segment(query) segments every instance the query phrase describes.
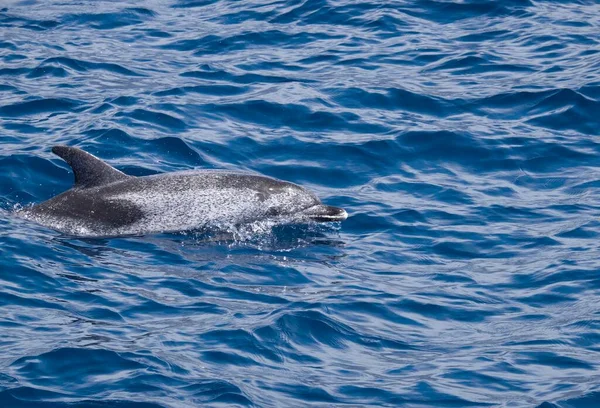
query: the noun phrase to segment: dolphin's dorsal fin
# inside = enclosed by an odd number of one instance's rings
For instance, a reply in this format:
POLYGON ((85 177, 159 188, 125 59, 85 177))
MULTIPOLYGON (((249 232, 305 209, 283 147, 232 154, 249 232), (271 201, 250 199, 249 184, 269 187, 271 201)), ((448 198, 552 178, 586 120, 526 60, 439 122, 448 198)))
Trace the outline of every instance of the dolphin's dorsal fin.
POLYGON ((74 188, 86 188, 95 187, 106 184, 127 179, 133 177, 127 175, 116 169, 94 156, 78 148, 65 146, 54 146, 51 151, 60 157, 70 165, 74 173, 75 179, 74 188))

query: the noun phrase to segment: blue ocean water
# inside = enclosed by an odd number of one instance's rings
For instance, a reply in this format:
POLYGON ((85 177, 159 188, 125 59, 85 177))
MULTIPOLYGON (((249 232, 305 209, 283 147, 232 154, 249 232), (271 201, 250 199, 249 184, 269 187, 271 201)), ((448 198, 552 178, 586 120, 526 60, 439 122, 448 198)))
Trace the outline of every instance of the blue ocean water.
POLYGON ((380 406, 427 407, 473 406, 563 408, 600 406, 600 203, 600 3, 593 1, 510 0, 419 1, 281 0, 263 2, 226 0, 64 1, 7 0, 0 5, 0 407, 380 406), (180 234, 108 239, 75 239, 15 217, 13 209, 43 201, 69 188, 73 177, 67 165, 49 151, 54 144, 77 145, 129 174, 140 175, 198 168, 248 170, 298 183, 315 191, 327 204, 344 207, 350 215, 345 223, 322 226, 249 227, 229 235, 180 234))

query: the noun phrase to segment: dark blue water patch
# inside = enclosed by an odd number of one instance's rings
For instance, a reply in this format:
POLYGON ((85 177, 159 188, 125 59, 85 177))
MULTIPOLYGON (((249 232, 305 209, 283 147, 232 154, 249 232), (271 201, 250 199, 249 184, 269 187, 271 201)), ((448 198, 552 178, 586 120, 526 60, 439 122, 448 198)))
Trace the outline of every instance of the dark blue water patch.
POLYGON ((480 313, 471 313, 467 307, 467 305, 463 305, 463 307, 458 307, 458 305, 454 305, 450 308, 448 304, 444 305, 426 302, 425 300, 419 301, 411 299, 407 299, 397 302, 392 302, 395 308, 400 310, 412 312, 417 311, 421 314, 429 317, 434 320, 446 320, 448 319, 460 321, 473 322, 484 320, 494 315, 494 312, 487 310, 480 310, 480 313))
MULTIPOLYGON (((325 178, 335 179, 334 184, 339 187, 356 185, 357 180, 342 169, 332 169, 325 166, 321 167, 317 167, 309 165, 302 166, 296 164, 295 168, 304 170, 302 174, 291 178, 298 183, 304 183, 311 182, 317 184, 325 178)), ((273 176, 282 179, 289 178, 290 169, 286 166, 274 166, 270 167, 264 166, 260 167, 273 176)))
POLYGON ((597 155, 590 152, 583 151, 579 151, 557 143, 544 143, 532 145, 529 149, 525 150, 526 154, 524 158, 525 160, 519 163, 522 169, 540 172, 550 171, 554 170, 559 166, 567 166, 568 162, 584 164, 591 164, 595 163, 597 159, 597 155), (554 160, 559 157, 562 159, 559 163, 554 160))
POLYGON ((473 34, 469 34, 456 38, 457 41, 470 42, 477 43, 481 42, 488 41, 500 40, 510 38, 514 38, 515 35, 512 31, 500 29, 501 30, 490 30, 479 32, 473 34))
POLYGON ((321 54, 315 56, 304 58, 298 61, 300 63, 308 66, 313 65, 317 63, 324 62, 328 62, 339 61, 340 57, 336 55, 328 54, 321 54))
POLYGON ((49 302, 39 299, 8 293, 3 293, 0 297, 0 306, 17 305, 23 307, 34 309, 43 310, 63 310, 64 308, 58 305, 55 305, 49 302))
POLYGON ((590 103, 582 103, 575 105, 571 105, 562 109, 555 110, 551 113, 543 114, 528 120, 530 124, 556 130, 573 130, 585 134, 598 135, 600 131, 598 130, 595 116, 600 106, 600 102, 594 102, 596 106, 590 106, 590 103))
POLYGON ((106 103, 102 103, 104 104, 97 105, 88 111, 95 114, 100 114, 110 110, 114 110, 114 106, 110 104, 106 103))
POLYGON ((225 50, 232 51, 246 49, 250 43, 254 49, 267 46, 272 47, 277 46, 294 47, 303 45, 318 40, 327 40, 344 38, 341 36, 326 34, 314 34, 302 32, 292 34, 277 30, 262 32, 251 32, 243 33, 228 37, 223 37, 211 34, 205 36, 197 39, 185 40, 178 40, 161 47, 165 49, 183 51, 194 51, 194 55, 203 55, 215 53, 225 50))
POLYGON ((556 23, 559 25, 561 25, 569 27, 589 27, 590 25, 590 23, 585 21, 561 21, 556 23))
POLYGON ((554 366, 562 368, 581 368, 589 370, 593 370, 594 366, 586 362, 566 356, 560 356, 550 352, 539 352, 535 353, 531 352, 524 352, 519 354, 521 354, 523 359, 521 362, 524 364, 532 364, 546 366, 544 365, 554 366))
POLYGON ((33 197, 44 197, 49 198, 50 195, 57 192, 52 184, 57 180, 63 179, 67 178, 67 172, 49 161, 37 157, 33 157, 22 155, 14 155, 2 158, 0 161, 4 168, 11 169, 6 172, 10 179, 10 183, 3 183, 2 188, 3 196, 9 198, 12 204, 18 203, 24 205, 32 201, 33 197), (22 185, 23 182, 34 177, 37 186, 34 190, 22 185), (34 166, 36 170, 33 174, 28 170, 28 166, 34 166))
POLYGON ((533 307, 543 307, 546 305, 559 304, 569 302, 573 302, 575 299, 571 297, 560 294, 550 293, 543 293, 545 294, 540 294, 519 298, 519 300, 532 306, 533 307))
MULTIPOLYGON (((399 18, 392 17, 391 13, 377 12, 376 16, 369 20, 363 19, 362 25, 372 31, 378 33, 378 37, 384 39, 397 37, 399 32, 407 33, 406 31, 410 24, 408 24, 399 18)), ((355 41, 358 43, 361 41, 355 41)))
POLYGON ((332 319, 317 311, 306 311, 308 312, 287 313, 277 319, 275 325, 278 331, 285 333, 287 340, 284 342, 291 346, 300 346, 304 347, 316 343, 337 349, 344 349, 348 347, 344 338, 347 338, 350 342, 354 342, 372 348, 390 348, 398 350, 405 350, 410 349, 410 346, 401 341, 384 339, 375 339, 368 336, 346 336, 353 331, 350 327, 332 319))
POLYGON ((186 164, 191 167, 202 167, 206 165, 205 161, 199 153, 179 138, 169 137, 155 139, 144 142, 148 146, 148 150, 157 152, 155 153, 163 152, 168 149, 168 156, 160 155, 163 159, 167 157, 175 163, 178 163, 179 165, 186 164))
MULTIPOLYGON (((239 394, 239 388, 217 381, 209 381, 203 380, 192 386, 187 385, 176 378, 170 378, 156 372, 167 367, 176 375, 186 374, 186 371, 174 366, 168 367, 161 360, 145 356, 146 353, 116 353, 94 348, 78 349, 68 349, 62 348, 40 355, 35 359, 21 359, 12 364, 13 369, 22 375, 35 375, 38 379, 37 384, 47 387, 52 385, 57 379, 50 373, 69 371, 69 377, 80 386, 74 388, 85 390, 91 395, 100 394, 110 388, 113 381, 97 380, 109 376, 118 376, 122 373, 137 373, 134 378, 123 378, 116 382, 116 386, 121 388, 129 393, 149 393, 158 395, 162 394, 157 384, 167 384, 171 387, 183 388, 187 394, 191 394, 200 401, 209 402, 216 399, 228 399, 233 398, 227 394, 239 394), (90 370, 72 370, 75 362, 85 362, 84 367, 94 367, 90 370), (92 376, 97 379, 92 386, 86 387, 85 376, 92 376)), ((28 399, 35 399, 28 395, 28 399)))
POLYGON ((47 20, 39 20, 20 17, 8 13, 9 9, 2 9, 0 12, 0 24, 6 27, 17 28, 21 28, 28 29, 34 31, 43 31, 53 29, 61 24, 59 21, 49 19, 47 20))
POLYGON ((553 129, 571 129, 586 133, 595 134, 596 130, 589 128, 594 125, 593 113, 599 108, 598 101, 589 98, 578 92, 568 89, 550 90, 534 92, 523 91, 509 94, 502 94, 467 103, 468 108, 479 109, 494 118, 502 118, 518 120, 528 118, 529 123, 553 129), (548 114, 540 115, 541 112, 553 112, 548 114))
MULTIPOLYGON (((331 306, 342 316, 350 314, 354 320, 357 315, 363 315, 365 319, 378 318, 382 321, 387 321, 398 325, 415 326, 424 326, 424 324, 408 317, 406 317, 394 311, 380 303, 376 303, 369 301, 358 301, 354 302, 344 302, 334 306, 331 306)), ((405 344, 402 346, 397 349, 410 349, 414 347, 409 344, 405 344)), ((373 346, 374 344, 369 345, 373 346)))
POLYGON ((291 104, 282 104, 258 100, 251 100, 241 104, 223 104, 219 105, 211 104, 205 105, 205 110, 215 113, 222 114, 235 119, 269 127, 289 126, 300 131, 321 131, 344 130, 359 133, 382 133, 389 130, 381 125, 361 123, 357 115, 349 112, 344 112, 337 114, 324 111, 312 111, 303 105, 291 104))
POLYGON ((512 287, 521 287, 525 285, 532 288, 541 288, 556 285, 562 283, 567 283, 572 280, 574 285, 580 283, 590 287, 598 286, 598 278, 592 273, 594 272, 582 268, 551 265, 558 270, 556 273, 548 274, 542 271, 530 276, 518 274, 511 278, 513 282, 511 284, 512 287), (573 280, 569 276, 577 276, 573 280))
POLYGON ((76 112, 82 110, 84 107, 82 102, 76 100, 64 98, 41 98, 43 99, 30 100, 30 101, 0 106, 0 114, 4 117, 17 117, 29 115, 33 115, 47 113, 57 113, 76 112))
POLYGON ((267 75, 250 73, 237 75, 222 70, 218 70, 206 65, 201 67, 201 70, 189 71, 182 73, 181 76, 213 81, 219 81, 230 82, 240 84, 267 83, 307 82, 311 82, 307 80, 299 78, 291 78, 274 75, 267 75))
POLYGON ((590 239, 598 237, 598 232, 590 228, 578 227, 567 231, 562 232, 558 234, 557 233, 557 237, 570 238, 581 238, 590 239))
MULTIPOLYGON (((136 144, 149 154, 160 155, 162 163, 171 163, 176 164, 181 168, 207 167, 207 163, 201 154, 180 138, 172 137, 164 137, 146 140, 140 140, 122 130, 113 128, 111 129, 90 129, 84 133, 88 136, 87 140, 93 140, 97 146, 107 146, 101 151, 97 151, 85 146, 81 146, 104 159, 116 159, 122 156, 122 150, 117 147, 123 144, 136 144)), ((126 173, 138 176, 148 175, 156 173, 142 167, 133 168, 121 167, 126 173)))
POLYGON ((473 204, 473 201, 466 193, 454 188, 441 186, 433 184, 407 181, 390 182, 384 181, 375 183, 374 186, 378 191, 382 191, 395 192, 414 195, 420 197, 428 198, 456 204, 465 204, 463 205, 473 204))
POLYGON ((241 24, 250 20, 261 21, 267 20, 272 17, 276 15, 276 11, 270 11, 262 12, 255 10, 244 10, 223 15, 218 17, 218 21, 224 24, 241 24))
POLYGON ((235 353, 248 354, 277 363, 283 362, 283 358, 277 353, 262 345, 261 341, 254 335, 243 330, 238 329, 233 331, 229 330, 216 330, 205 333, 202 337, 204 342, 207 346, 221 347, 226 346, 237 351, 235 353))
POLYGON ((6 41, 0 41, 0 49, 7 49, 15 51, 18 49, 12 42, 6 41))
POLYGON ((273 70, 278 69, 295 72, 302 71, 303 67, 296 65, 286 64, 285 62, 267 61, 269 62, 263 61, 255 63, 241 63, 236 65, 236 67, 245 71, 273 70))
POLYGON ((0 68, 0 76, 15 76, 25 74, 30 72, 30 69, 26 68, 0 68))
POLYGON ((165 408, 162 405, 148 402, 139 402, 128 400, 115 400, 105 399, 101 401, 87 400, 83 400, 76 403, 71 402, 51 401, 44 401, 59 398, 63 398, 67 397, 66 395, 52 392, 40 392, 40 390, 28 387, 20 387, 0 392, 0 399, 8 406, 16 408, 27 407, 34 405, 41 408, 66 408, 70 407, 85 408, 101 408, 109 406, 119 408, 165 408))
POLYGON ((595 55, 599 53, 600 53, 600 51, 593 49, 591 50, 586 50, 581 52, 580 55, 583 56, 590 56, 595 55))
POLYGON ((370 108, 392 110, 399 110, 427 114, 438 117, 444 117, 450 115, 462 113, 456 106, 449 101, 440 100, 439 98, 425 97, 403 89, 390 88, 382 90, 385 93, 375 92, 370 92, 357 88, 351 88, 342 90, 331 90, 330 93, 334 94, 334 101, 340 105, 352 108, 370 108))
POLYGON ((282 382, 273 387, 276 391, 310 403, 322 403, 333 404, 342 402, 340 399, 336 398, 329 393, 318 386, 308 386, 303 384, 282 382))
POLYGON ((124 311, 123 310, 122 316, 126 319, 142 318, 146 315, 156 315, 157 311, 160 311, 159 314, 164 317, 173 316, 179 316, 188 314, 192 315, 197 313, 206 314, 212 314, 217 315, 225 313, 225 311, 215 307, 211 304, 202 302, 198 302, 187 306, 183 308, 181 307, 170 306, 153 300, 146 300, 141 304, 139 304, 124 311))
POLYGON ((349 59, 341 60, 334 65, 350 66, 366 70, 374 70, 378 69, 377 65, 371 63, 370 59, 364 58, 351 58, 349 59))
POLYGON ((443 161, 459 164, 468 167, 477 168, 481 171, 494 171, 503 169, 510 170, 518 168, 517 162, 506 154, 506 149, 502 146, 498 146, 496 141, 491 140, 485 141, 481 139, 476 139, 471 135, 445 131, 432 132, 412 131, 399 135, 393 143, 387 142, 388 146, 398 153, 398 157, 404 161, 413 162, 425 162, 434 163, 443 161))
POLYGON ((52 57, 44 60, 38 68, 47 68, 48 65, 52 66, 53 65, 65 66, 75 71, 81 72, 85 72, 93 70, 101 70, 125 76, 141 76, 143 75, 113 63, 99 63, 74 59, 66 57, 52 57))
POLYGON ((68 76, 68 72, 60 67, 36 67, 29 72, 27 76, 29 78, 38 78, 47 76, 52 77, 63 78, 68 76))
POLYGON ((140 8, 127 8, 123 9, 118 12, 92 13, 70 14, 62 16, 63 24, 74 25, 80 25, 94 29, 103 30, 107 30, 145 23, 157 14, 150 9, 138 7, 140 8))
POLYGON ((596 100, 594 101, 599 101, 600 99, 600 85, 596 84, 590 84, 579 89, 578 92, 584 95, 589 98, 596 100))
POLYGON ((141 29, 143 30, 139 30, 143 33, 144 36, 148 36, 158 38, 170 38, 173 36, 169 33, 164 31, 151 29, 141 29))
POLYGON ((65 348, 59 349, 31 358, 24 358, 16 361, 12 364, 12 368, 21 374, 25 373, 29 376, 37 378, 41 386, 52 386, 55 381, 61 381, 60 376, 57 380, 55 373, 64 373, 72 383, 87 384, 86 376, 94 376, 105 375, 110 373, 115 374, 121 371, 132 371, 141 369, 145 366, 129 357, 127 353, 122 356, 117 353, 104 350, 65 348), (73 361, 79 361, 77 365, 73 367, 73 361))
POLYGON ((167 129, 178 130, 182 130, 187 127, 186 123, 182 120, 170 114, 144 109, 136 109, 130 112, 120 112, 115 115, 117 117, 124 117, 132 120, 130 125, 134 125, 138 122, 142 122, 142 124, 137 126, 144 126, 143 123, 156 125, 167 129))
POLYGON ((551 111, 570 106, 575 106, 582 111, 591 115, 592 111, 596 111, 600 106, 599 102, 589 98, 576 91, 569 89, 560 89, 548 95, 541 101, 536 104, 530 112, 534 114, 551 111))
POLYGON ((577 397, 568 399, 554 403, 545 402, 539 405, 537 408, 591 408, 597 406, 600 401, 600 392, 591 392, 581 397, 577 397))
POLYGON ((227 85, 198 85, 196 86, 188 86, 175 88, 156 92, 155 96, 180 96, 197 93, 199 94, 223 96, 229 96, 242 94, 248 91, 248 87, 239 87, 227 85))
POLYGON ((202 359, 206 360, 218 365, 226 365, 242 367, 252 366, 261 364, 249 358, 241 356, 237 353, 231 353, 219 351, 207 351, 202 353, 202 359))
POLYGON ((209 5, 211 5, 218 2, 218 0, 178 0, 174 2, 174 4, 170 7, 177 8, 188 8, 201 7, 209 5))
POLYGON ((9 85, 0 84, 0 92, 8 92, 18 94, 20 93, 18 89, 16 87, 9 85))
POLYGON ((428 70, 435 71, 446 71, 450 72, 454 75, 481 74, 492 72, 534 72, 533 68, 524 65, 506 64, 496 62, 491 60, 489 56, 483 57, 469 55, 465 56, 460 56, 456 58, 448 59, 438 64, 429 65, 428 70))
POLYGON ((119 96, 119 97, 109 100, 112 104, 125 107, 135 105, 139 100, 138 98, 131 96, 119 96))
POLYGON ((483 388, 489 388, 499 392, 523 392, 526 390, 517 384, 506 380, 498 376, 486 375, 482 375, 472 370, 454 370, 447 374, 448 378, 458 382, 465 386, 469 386, 469 382, 473 381, 483 388))
POLYGON ((527 9, 534 5, 528 0, 513 0, 505 2, 493 1, 471 1, 463 3, 448 2, 444 2, 433 0, 421 0, 412 7, 401 7, 399 10, 409 15, 434 21, 443 24, 448 24, 457 22, 464 19, 473 19, 485 17, 491 18, 513 16, 525 17, 529 14, 527 9))
POLYGON ((8 63, 16 61, 20 61, 28 59, 27 58, 27 56, 20 54, 8 54, 2 58, 4 62, 8 63))
POLYGON ((338 392, 354 400, 355 399, 359 401, 363 404, 388 404, 392 403, 397 404, 403 404, 410 403, 411 401, 394 392, 374 387, 348 385, 339 387, 338 392))
POLYGON ((42 133, 48 130, 47 128, 36 126, 30 125, 26 123, 14 122, 16 123, 6 122, 3 125, 3 129, 14 130, 22 134, 37 134, 42 133))

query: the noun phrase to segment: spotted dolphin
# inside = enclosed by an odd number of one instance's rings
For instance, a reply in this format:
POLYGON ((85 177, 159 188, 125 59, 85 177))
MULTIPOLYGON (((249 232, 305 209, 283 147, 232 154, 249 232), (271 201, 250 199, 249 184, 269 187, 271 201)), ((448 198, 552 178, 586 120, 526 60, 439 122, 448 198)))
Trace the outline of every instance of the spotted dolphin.
POLYGON ((263 220, 272 220, 292 223, 342 221, 348 217, 344 209, 323 204, 315 194, 296 184, 260 175, 222 170, 199 170, 175 172, 139 177, 127 175, 94 156, 78 148, 65 146, 54 146, 52 152, 70 164, 76 179, 72 188, 44 202, 22 210, 19 215, 66 234, 81 237, 108 237, 184 231, 246 224, 263 220))

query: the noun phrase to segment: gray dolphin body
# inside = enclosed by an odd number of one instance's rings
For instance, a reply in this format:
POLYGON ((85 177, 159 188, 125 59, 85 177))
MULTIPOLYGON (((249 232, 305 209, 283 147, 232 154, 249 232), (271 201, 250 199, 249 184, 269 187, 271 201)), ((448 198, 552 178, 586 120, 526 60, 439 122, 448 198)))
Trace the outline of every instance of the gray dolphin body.
POLYGON ((46 201, 20 212, 22 216, 69 235, 84 237, 105 237, 182 231, 244 224, 262 220, 275 219, 283 222, 332 221, 341 221, 347 218, 346 210, 325 205, 311 192, 295 184, 259 175, 213 170, 186 171, 139 177, 126 175, 92 155, 74 147, 56 146, 51 150, 63 159, 72 167, 76 182, 71 189, 46 201))

